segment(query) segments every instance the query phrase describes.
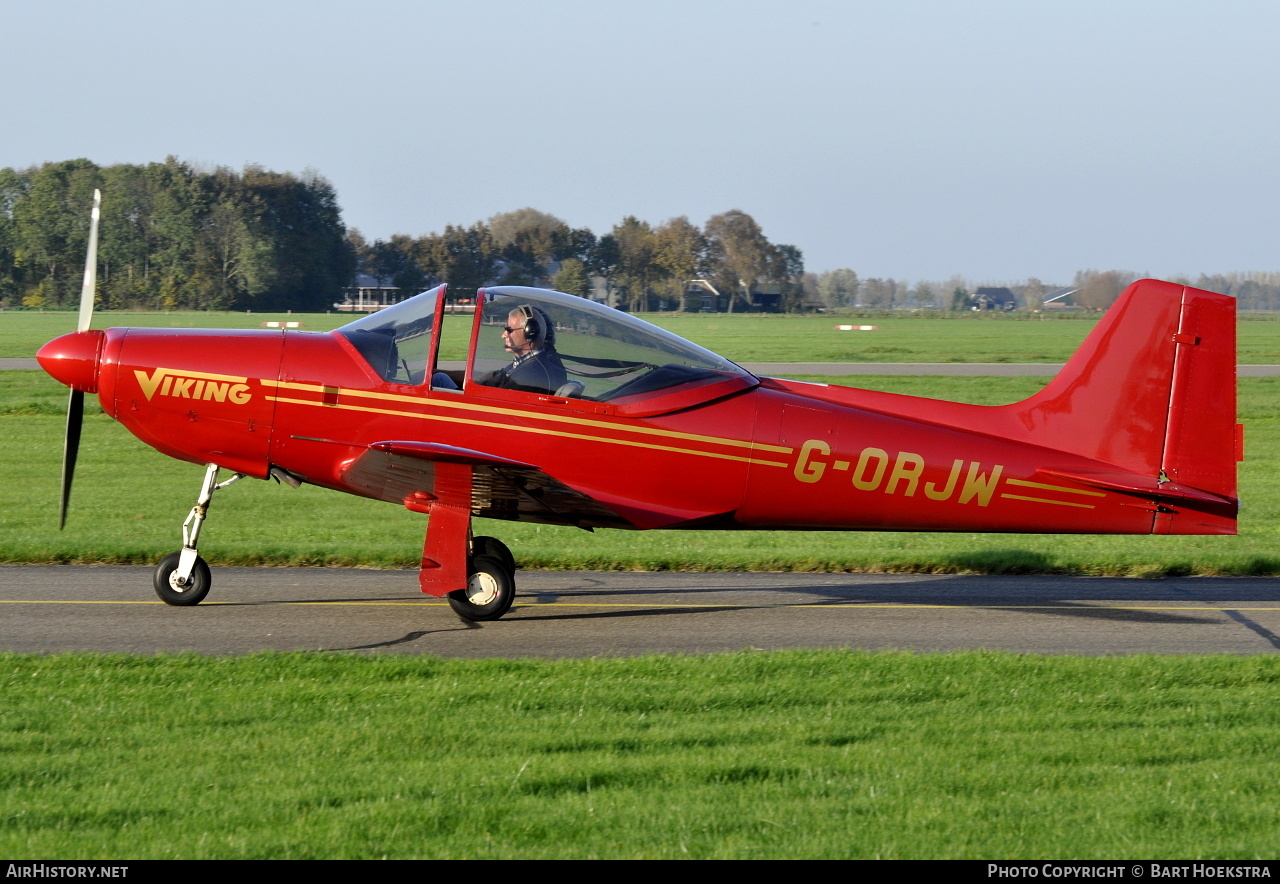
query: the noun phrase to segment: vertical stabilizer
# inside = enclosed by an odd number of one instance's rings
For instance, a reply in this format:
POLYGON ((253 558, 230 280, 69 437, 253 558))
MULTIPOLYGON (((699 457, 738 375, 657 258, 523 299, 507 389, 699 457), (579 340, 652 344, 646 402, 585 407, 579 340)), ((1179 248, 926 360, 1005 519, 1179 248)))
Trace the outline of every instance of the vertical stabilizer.
POLYGON ((1055 378, 1040 393, 1011 407, 1028 440, 1099 460, 1128 471, 1155 477, 1161 468, 1175 358, 1174 336, 1178 333, 1184 287, 1154 280, 1140 280, 1125 290, 1055 378))
POLYGON ((1055 379, 1040 394, 1010 407, 1023 439, 1102 461, 1126 472, 1154 479, 1182 503, 1159 509, 1155 533, 1203 533, 1217 529, 1234 533, 1236 470, 1241 438, 1236 422, 1236 306, 1234 298, 1165 282, 1141 279, 1126 290, 1055 379), (1192 504, 1178 488, 1207 493, 1204 502, 1192 504))

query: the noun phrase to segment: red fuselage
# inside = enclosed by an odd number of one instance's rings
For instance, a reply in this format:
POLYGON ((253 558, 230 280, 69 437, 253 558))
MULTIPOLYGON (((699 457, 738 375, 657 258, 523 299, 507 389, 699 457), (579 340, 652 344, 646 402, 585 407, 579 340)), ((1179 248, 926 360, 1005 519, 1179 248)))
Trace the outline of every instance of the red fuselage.
MULTIPOLYGON (((382 440, 422 440, 534 465, 609 510, 618 519, 573 510, 540 520, 644 529, 664 527, 879 529, 1039 532, 1149 533, 1156 529, 1156 505, 1113 490, 1047 475, 1043 471, 1072 474, 1107 468, 1106 463, 1054 449, 930 421, 932 401, 893 396, 897 407, 920 414, 919 420, 882 411, 886 395, 771 379, 692 407, 636 418, 603 403, 538 396, 470 384, 463 393, 384 383, 339 335, 294 331, 228 332, 113 329, 106 331, 96 389, 103 408, 142 440, 166 454, 196 463, 210 462, 263 479, 274 464, 312 484, 400 503, 403 488, 355 483, 346 471, 369 446, 382 440), (860 394, 881 408, 857 407, 860 394)), ((474 506, 478 514, 505 517, 478 489, 474 506)))

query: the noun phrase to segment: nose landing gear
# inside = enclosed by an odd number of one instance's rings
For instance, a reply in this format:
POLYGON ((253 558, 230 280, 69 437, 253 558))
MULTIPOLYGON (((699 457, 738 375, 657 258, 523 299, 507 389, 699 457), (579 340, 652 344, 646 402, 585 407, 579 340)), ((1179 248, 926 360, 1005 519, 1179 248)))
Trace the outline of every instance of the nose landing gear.
POLYGON ((181 550, 165 556, 155 569, 153 581, 156 594, 167 604, 177 606, 191 606, 199 604, 206 597, 211 585, 210 571, 206 562, 197 553, 197 542, 214 491, 222 489, 244 477, 238 472, 222 483, 217 483, 219 468, 216 464, 208 464, 199 497, 182 525, 183 545, 181 550))
POLYGON ((197 555, 190 566, 189 576, 184 580, 178 575, 183 552, 174 552, 164 557, 158 565, 154 573, 153 583, 157 595, 167 604, 175 606, 194 606, 205 598, 211 586, 210 570, 206 562, 197 555))

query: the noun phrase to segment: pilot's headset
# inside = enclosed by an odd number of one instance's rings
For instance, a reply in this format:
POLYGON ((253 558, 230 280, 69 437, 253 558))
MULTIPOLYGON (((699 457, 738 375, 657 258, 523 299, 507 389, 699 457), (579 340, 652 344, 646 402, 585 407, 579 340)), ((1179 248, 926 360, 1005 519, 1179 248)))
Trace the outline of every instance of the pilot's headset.
POLYGON ((526 304, 518 306, 517 310, 524 319, 523 331, 527 339, 531 341, 539 348, 555 348, 555 327, 545 312, 531 305, 526 304))

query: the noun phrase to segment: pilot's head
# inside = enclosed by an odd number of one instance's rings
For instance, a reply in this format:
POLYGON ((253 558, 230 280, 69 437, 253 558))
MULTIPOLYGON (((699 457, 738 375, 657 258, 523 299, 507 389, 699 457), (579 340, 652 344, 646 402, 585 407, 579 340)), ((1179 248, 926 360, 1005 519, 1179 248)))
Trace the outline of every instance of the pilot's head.
POLYGON ((509 313, 506 327, 503 332, 504 349, 519 357, 531 351, 554 345, 554 331, 545 312, 530 305, 520 305, 509 313))

